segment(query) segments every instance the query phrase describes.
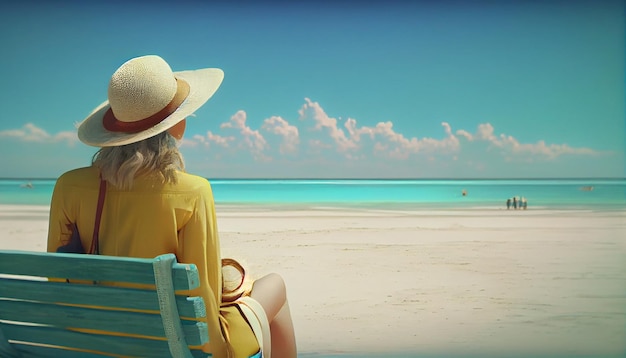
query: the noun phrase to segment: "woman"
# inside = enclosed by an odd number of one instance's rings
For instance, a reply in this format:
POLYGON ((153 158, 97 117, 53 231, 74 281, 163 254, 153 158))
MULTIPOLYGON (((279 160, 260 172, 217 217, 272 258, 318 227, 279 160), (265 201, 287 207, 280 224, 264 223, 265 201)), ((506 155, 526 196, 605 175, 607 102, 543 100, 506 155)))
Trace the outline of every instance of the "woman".
MULTIPOLYGON (((179 262, 196 264, 200 273, 201 287, 189 293, 204 297, 210 340, 202 349, 216 357, 247 357, 257 352, 260 345, 243 313, 240 305, 222 302, 222 277, 220 247, 213 196, 209 182, 205 179, 185 172, 183 159, 177 147, 177 141, 183 137, 187 117, 199 108, 216 92, 224 77, 220 69, 204 69, 174 73, 166 62, 158 56, 143 56, 126 61, 111 77, 108 90, 108 101, 100 105, 78 127, 78 138, 86 144, 102 148, 95 155, 91 166, 66 172, 57 180, 52 198, 47 250, 52 253, 69 242, 75 222, 83 247, 91 247, 91 235, 84 234, 94 232, 96 207, 101 178, 107 183, 99 229, 99 254, 106 255, 151 258, 164 253, 175 253, 179 262)), ((295 338, 283 279, 275 273, 254 281, 250 296, 262 308, 268 319, 271 333, 271 351, 275 357, 296 357, 295 338)))

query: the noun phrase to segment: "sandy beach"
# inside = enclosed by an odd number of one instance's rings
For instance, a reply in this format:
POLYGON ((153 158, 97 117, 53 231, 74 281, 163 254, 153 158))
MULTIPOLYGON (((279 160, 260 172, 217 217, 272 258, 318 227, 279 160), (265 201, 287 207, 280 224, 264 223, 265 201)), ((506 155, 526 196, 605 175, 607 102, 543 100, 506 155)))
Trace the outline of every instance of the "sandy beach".
MULTIPOLYGON (((518 355, 571 356, 576 355, 624 357, 626 350, 626 211, 544 210, 511 211, 496 209, 413 211, 312 208, 297 210, 281 208, 241 207, 217 207, 223 255, 240 259, 255 277, 270 272, 280 272, 287 282, 300 353, 387 355, 391 354, 503 356, 518 355)), ((18 206, 0 205, 0 249, 45 251, 49 209, 45 206, 18 206)))

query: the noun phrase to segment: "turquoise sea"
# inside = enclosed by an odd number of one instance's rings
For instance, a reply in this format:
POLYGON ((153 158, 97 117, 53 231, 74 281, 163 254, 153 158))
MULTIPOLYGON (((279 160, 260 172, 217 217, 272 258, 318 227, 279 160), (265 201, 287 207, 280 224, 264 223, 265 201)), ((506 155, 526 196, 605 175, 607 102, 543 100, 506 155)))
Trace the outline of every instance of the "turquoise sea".
MULTIPOLYGON (((501 209, 506 208, 506 200, 515 196, 527 198, 528 209, 538 208, 547 209, 584 209, 619 210, 626 209, 626 179, 568 179, 470 180, 442 180, 420 179, 416 180, 327 179, 211 179, 216 205, 266 205, 302 207, 347 207, 417 209, 424 208, 501 209), (468 195, 462 196, 464 190, 468 195)), ((56 179, 0 179, 0 204, 49 205, 56 179)))

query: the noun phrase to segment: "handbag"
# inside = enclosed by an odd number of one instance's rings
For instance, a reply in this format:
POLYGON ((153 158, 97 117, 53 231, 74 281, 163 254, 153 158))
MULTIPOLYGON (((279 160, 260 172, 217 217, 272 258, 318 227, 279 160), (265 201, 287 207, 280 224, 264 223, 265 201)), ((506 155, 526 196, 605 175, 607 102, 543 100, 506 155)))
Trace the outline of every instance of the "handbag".
POLYGON ((56 252, 63 253, 92 254, 99 255, 99 229, 106 190, 106 180, 100 178, 100 184, 99 193, 95 218, 94 230, 90 250, 86 252, 82 244, 77 226, 75 222, 71 223, 72 234, 68 243, 57 248, 56 252))

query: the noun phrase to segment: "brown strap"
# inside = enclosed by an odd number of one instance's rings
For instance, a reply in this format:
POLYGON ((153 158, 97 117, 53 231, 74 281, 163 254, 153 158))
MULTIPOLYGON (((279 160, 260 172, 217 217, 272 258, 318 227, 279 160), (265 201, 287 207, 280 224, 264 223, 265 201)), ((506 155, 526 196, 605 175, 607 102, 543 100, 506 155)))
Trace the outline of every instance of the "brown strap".
POLYGON ((106 191, 106 180, 100 178, 100 187, 96 215, 92 240, 91 247, 89 251, 89 254, 99 255, 99 230, 102 212, 106 191))

